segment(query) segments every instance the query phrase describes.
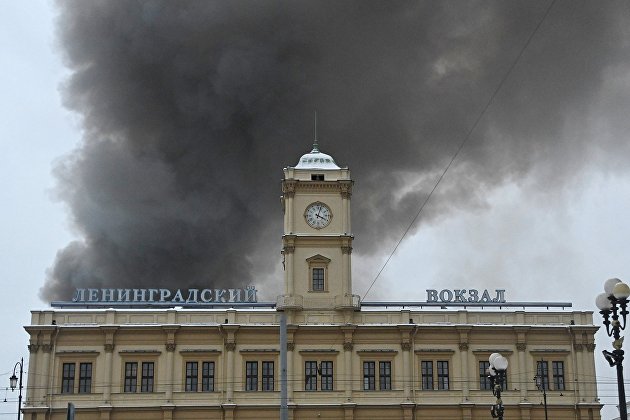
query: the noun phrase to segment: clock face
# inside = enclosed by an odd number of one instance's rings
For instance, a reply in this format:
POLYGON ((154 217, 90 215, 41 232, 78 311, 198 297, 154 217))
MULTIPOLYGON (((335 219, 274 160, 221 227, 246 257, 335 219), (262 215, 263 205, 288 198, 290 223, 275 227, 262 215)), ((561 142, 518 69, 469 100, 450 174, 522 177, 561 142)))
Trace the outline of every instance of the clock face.
POLYGON ((306 221, 308 225, 316 229, 321 229, 329 225, 332 218, 332 213, 329 207, 325 204, 321 202, 316 202, 309 205, 306 209, 304 215, 306 221))

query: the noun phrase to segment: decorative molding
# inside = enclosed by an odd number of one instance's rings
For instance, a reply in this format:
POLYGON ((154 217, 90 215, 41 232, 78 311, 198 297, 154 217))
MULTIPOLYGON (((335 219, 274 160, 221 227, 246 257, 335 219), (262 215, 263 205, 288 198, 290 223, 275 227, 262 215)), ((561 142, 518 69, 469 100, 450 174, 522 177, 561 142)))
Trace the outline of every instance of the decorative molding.
POLYGON ((586 349, 590 352, 594 352, 595 348, 596 348, 596 344, 594 343, 589 343, 591 344, 586 344, 586 349))
POLYGON ((356 354, 367 355, 393 355, 398 354, 398 351, 394 349, 363 349, 361 350, 357 350, 356 354))
POLYGON ((153 355, 160 355, 162 352, 158 350, 152 349, 149 349, 145 350, 121 350, 117 353, 122 354, 134 354, 153 355))
POLYGON ((409 342, 402 342, 401 345, 401 347, 403 351, 407 351, 411 350, 411 343, 409 342))
POLYGON ((175 351, 176 345, 175 343, 167 343, 166 345, 166 349, 168 352, 172 352, 175 351))
POLYGON ((234 342, 230 342, 225 344, 225 349, 228 351, 234 351, 236 347, 236 344, 234 342))
POLYGON ((516 349, 519 351, 525 351, 527 348, 527 344, 525 343, 517 343, 516 345, 516 349))
POLYGON ((185 355, 207 355, 220 354, 222 350, 214 349, 183 349, 179 351, 179 353, 185 355))
POLYGON ((27 347, 30 353, 36 353, 39 349, 39 345, 35 344, 29 344, 27 347))
POLYGON ((573 347, 575 351, 582 351, 584 349, 584 345, 580 343, 581 344, 575 343, 574 343, 573 347))
POLYGON ((46 353, 50 353, 52 350, 52 345, 48 344, 43 344, 41 347, 44 352, 46 353))
POLYGON ((320 354, 324 355, 333 354, 338 354, 339 352, 338 350, 332 349, 328 348, 330 349, 308 349, 300 350, 299 353, 302 354, 320 354))
POLYGON ((295 249, 295 246, 293 245, 285 245, 283 249, 283 251, 285 254, 289 254, 294 253, 295 249))
POLYGON ((340 181, 339 186, 340 186, 341 194, 342 198, 347 199, 351 198, 352 192, 352 181, 348 180, 346 181, 340 181))
POLYGON ((105 345, 104 343, 104 350, 109 353, 113 352, 114 348, 114 344, 110 343, 106 343, 105 345))
POLYGON ((282 184, 282 191, 285 197, 294 197, 297 183, 298 182, 294 181, 285 180, 282 184))
POLYGON ((462 351, 468 351, 469 347, 468 343, 467 342, 463 342, 459 344, 459 350, 462 351))
POLYGON ((341 246, 342 254, 351 254, 353 249, 351 246, 345 245, 343 246, 341 246))
POLYGON ((343 347, 345 351, 352 351, 353 349, 353 343, 351 342, 344 342, 343 347))
POLYGON ((295 347, 295 344, 292 342, 287 342, 287 351, 294 351, 295 347))
POLYGON ((278 354, 281 352, 277 349, 242 349, 238 352, 242 354, 244 353, 247 354, 278 354))

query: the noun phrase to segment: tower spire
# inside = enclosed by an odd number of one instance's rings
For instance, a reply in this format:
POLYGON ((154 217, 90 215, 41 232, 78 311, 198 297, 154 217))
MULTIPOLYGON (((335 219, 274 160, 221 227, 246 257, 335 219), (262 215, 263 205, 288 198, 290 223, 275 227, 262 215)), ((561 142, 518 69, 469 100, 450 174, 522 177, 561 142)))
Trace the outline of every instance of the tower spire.
POLYGON ((313 148, 311 153, 317 153, 319 152, 317 136, 317 111, 315 108, 314 115, 314 139, 313 148))

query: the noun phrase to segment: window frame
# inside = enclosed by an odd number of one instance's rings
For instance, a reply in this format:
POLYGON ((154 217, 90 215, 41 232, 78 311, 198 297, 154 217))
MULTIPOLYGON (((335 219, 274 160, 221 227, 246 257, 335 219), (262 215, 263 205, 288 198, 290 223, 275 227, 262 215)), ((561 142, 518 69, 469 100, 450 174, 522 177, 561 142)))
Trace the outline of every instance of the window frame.
POLYGON ((93 393, 93 383, 96 363, 96 359, 99 353, 88 351, 79 353, 73 352, 67 352, 67 355, 60 351, 58 362, 58 373, 59 383, 54 387, 62 394, 70 394, 87 395, 93 393), (70 373, 64 370, 65 366, 72 366, 72 376, 65 376, 70 373), (90 366, 89 375, 83 375, 85 372, 81 368, 88 365, 90 366))
POLYGON ((161 352, 145 352, 148 354, 137 355, 132 351, 122 351, 118 353, 121 355, 121 392, 127 394, 149 394, 158 392, 157 382, 159 371, 158 357, 161 352), (128 365, 135 365, 135 371, 128 372, 128 365))
POLYGON ((334 367, 334 358, 313 358, 304 360, 304 376, 305 380, 304 391, 323 391, 327 392, 335 390, 334 367), (312 382, 308 382, 310 378, 312 382))
POLYGON ((217 383, 217 379, 220 375, 218 359, 221 352, 217 350, 206 350, 187 349, 180 351, 182 358, 181 383, 183 392, 192 393, 198 392, 203 393, 210 393, 218 391, 217 383), (197 363, 196 391, 188 390, 188 379, 187 364, 193 362, 197 363), (210 368, 212 375, 207 375, 204 368, 207 363, 210 368))
POLYGON ((565 373, 564 360, 552 360, 552 381, 554 385, 554 390, 561 391, 567 390, 566 389, 565 373), (560 368, 561 373, 558 373, 558 365, 560 368))
POLYGON ((63 362, 62 367, 61 394, 73 394, 76 374, 76 362, 63 362))
MULTIPOLYGON (((479 375, 480 379, 479 384, 479 390, 492 390, 492 383, 486 371, 490 366, 490 362, 487 360, 479 360, 479 375), (483 380, 487 387, 482 387, 482 382, 483 380), (481 364, 483 364, 485 367, 482 372, 481 364)), ((503 378, 502 386, 502 390, 504 391, 508 390, 508 378, 509 366, 503 378)))
POLYGON ((446 348, 439 348, 437 349, 419 349, 415 350, 416 364, 418 371, 416 378, 413 380, 418 380, 418 387, 419 391, 454 391, 451 375, 454 371, 453 356, 456 351, 446 348), (442 374, 438 368, 438 362, 442 368, 442 374), (443 369, 446 365, 446 373, 444 376, 443 369))
POLYGON ((274 392, 277 390, 278 360, 279 351, 275 349, 269 349, 253 350, 241 349, 242 359, 242 390, 246 392, 274 392), (248 371, 248 365, 252 367, 252 363, 256 364, 256 371, 248 371), (248 378, 255 378, 256 383, 254 389, 248 378), (268 370, 269 366, 272 370, 268 370))
POLYGON ((329 291, 328 286, 328 267, 331 259, 318 254, 306 259, 308 266, 308 292, 315 293, 325 293, 329 291), (318 273, 321 271, 322 278, 315 278, 316 269, 318 273), (315 287, 315 281, 318 280, 318 288, 315 287), (319 287, 319 283, 321 280, 321 287, 319 287))
POLYGON ((546 391, 567 391, 567 384, 566 379, 567 373, 565 359, 561 357, 556 357, 554 358, 539 360, 535 360, 536 368, 535 366, 536 376, 541 376, 546 391), (558 371, 558 367, 561 367, 560 372, 558 371), (544 366, 543 370, 540 366, 544 366))
POLYGON ((79 373, 78 394, 90 394, 92 389, 93 367, 93 362, 78 362, 79 368, 79 373), (89 367, 89 372, 85 371, 85 376, 84 373, 83 367, 89 367))
POLYGON ((450 390, 450 369, 448 360, 439 360, 439 359, 435 361, 436 365, 436 377, 438 388, 438 390, 450 390), (444 369, 446 372, 444 375, 444 369))
POLYGON ((321 391, 334 391, 334 362, 331 360, 321 360, 319 366, 318 373, 320 373, 320 387, 321 391))
POLYGON ((271 360, 261 360, 261 391, 266 392, 273 392, 275 389, 275 361, 271 360), (271 369, 269 371, 269 365, 271 365, 271 369))
POLYGON ((246 360, 245 363, 245 391, 258 391, 258 385, 259 371, 258 373, 259 364, 258 360, 246 360))

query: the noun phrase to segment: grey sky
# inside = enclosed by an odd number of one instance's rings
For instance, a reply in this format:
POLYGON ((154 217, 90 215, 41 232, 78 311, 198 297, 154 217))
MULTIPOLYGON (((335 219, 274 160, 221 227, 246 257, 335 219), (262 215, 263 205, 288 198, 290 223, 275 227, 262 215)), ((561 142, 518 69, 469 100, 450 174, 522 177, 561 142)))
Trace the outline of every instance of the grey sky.
MULTIPOLYGON (((51 5, 6 2, 0 62, 7 76, 2 78, 2 141, 6 155, 2 170, 2 281, 8 294, 0 330, 10 339, 5 373, 21 355, 27 358, 26 335, 20 327, 28 322, 28 310, 46 304, 36 299, 59 250, 66 249, 72 239, 102 239, 102 232, 112 233, 102 247, 89 246, 73 255, 83 257, 81 267, 64 264, 63 256, 56 266, 62 276, 94 281, 90 261, 111 263, 114 248, 137 258, 173 255, 162 259, 163 284, 181 274, 180 254, 153 245, 169 237, 179 246, 206 247, 208 238, 226 238, 217 225, 228 225, 242 233, 231 246, 249 253, 254 265, 271 258, 262 285, 271 300, 277 288, 280 212, 277 203, 281 167, 293 164, 310 147, 312 108, 319 108, 321 148, 352 169, 357 184, 353 198, 355 242, 354 267, 355 292, 362 295, 427 191, 548 3, 472 3, 466 11, 442 2, 437 11, 425 6, 331 11, 306 3, 278 12, 268 2, 249 12, 200 8, 179 15, 154 8, 124 11, 125 4, 85 3, 87 20, 73 17, 78 4, 67 3, 66 37, 83 33, 85 39, 55 47, 51 5), (60 86, 72 79, 60 62, 61 50, 70 51, 69 64, 99 63, 97 71, 79 72, 62 99, 81 112, 72 114, 61 107, 60 86), (193 29, 205 12, 215 25, 237 25, 234 30, 193 29), (229 165, 230 180, 205 181, 229 165), (166 37, 184 22, 193 28, 178 37, 166 37), (256 26, 257 21, 284 28, 280 33, 256 26), (211 201, 215 193, 226 197, 219 208, 211 201), (51 173, 62 165, 67 167, 60 180, 51 173), (189 43, 202 48, 201 58, 187 48, 189 43), (237 195, 226 192, 229 187, 247 185, 237 195), (252 203, 265 210, 265 216, 252 214, 252 203), (145 188, 156 178, 163 180, 158 189, 145 188), (69 165, 68 154, 87 162, 69 165), (72 211, 52 199, 60 194, 72 211), (104 16, 116 25, 97 24, 104 16), (191 239, 190 229, 205 232, 191 239), (265 240, 250 242, 250 234, 265 240), (146 236, 157 228, 158 237, 146 236)), ((427 209, 426 214, 389 264, 367 299, 425 299, 425 288, 506 288, 508 300, 573 301, 577 309, 593 310, 592 300, 606 278, 614 276, 630 280, 627 211, 630 205, 627 137, 629 102, 627 7, 624 3, 558 2, 427 209)), ((181 282, 210 281, 200 274, 212 272, 217 281, 249 281, 249 266, 231 272, 192 247, 183 254, 197 259, 181 282)), ((154 274, 135 271, 136 259, 129 257, 124 266, 130 274, 105 270, 115 284, 154 274)), ((614 382, 614 371, 599 363, 600 381, 614 382)), ((615 404, 614 387, 602 390, 602 402, 615 404)), ((48 289, 62 298, 64 287, 48 289)), ((598 350, 610 344, 600 339, 598 350)))

